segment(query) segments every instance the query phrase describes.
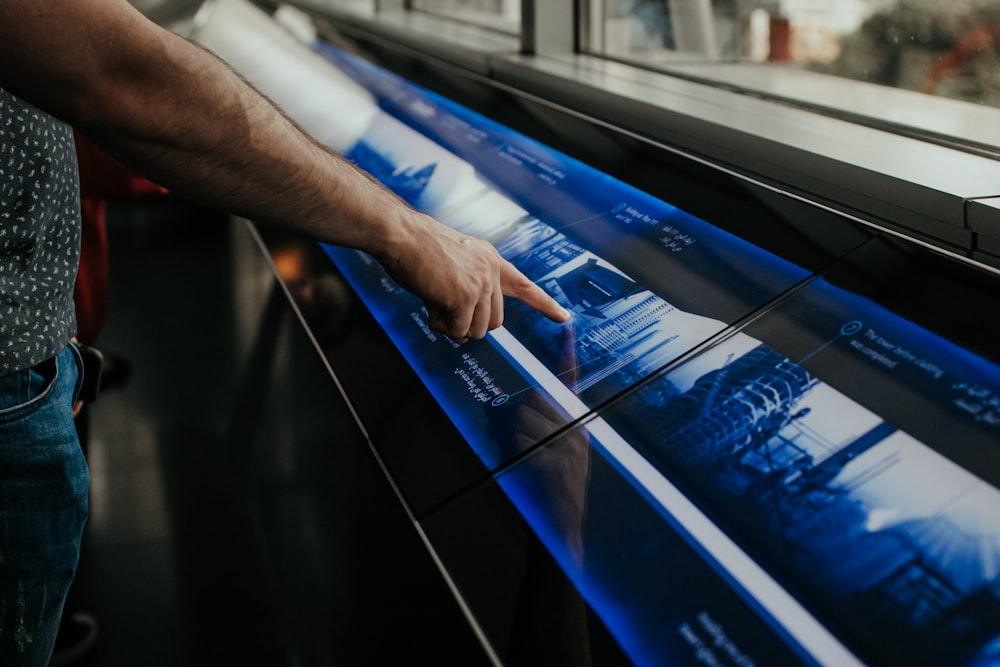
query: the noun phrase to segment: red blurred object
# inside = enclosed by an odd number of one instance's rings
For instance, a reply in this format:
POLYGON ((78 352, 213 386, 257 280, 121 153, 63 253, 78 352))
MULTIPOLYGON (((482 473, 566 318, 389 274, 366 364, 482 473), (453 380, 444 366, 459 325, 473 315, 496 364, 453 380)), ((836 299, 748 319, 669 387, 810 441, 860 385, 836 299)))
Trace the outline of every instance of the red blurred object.
POLYGON ((788 18, 778 17, 771 17, 770 22, 770 33, 769 46, 770 48, 768 60, 772 62, 789 62, 792 60, 791 49, 791 26, 788 18))
POLYGON ((80 264, 74 292, 77 320, 77 339, 84 344, 94 344, 107 316, 108 272, 108 240, 106 224, 106 203, 108 199, 133 199, 167 193, 166 189, 140 176, 93 145, 78 133, 74 133, 80 173, 82 230, 80 264))
POLYGON ((942 81, 958 72, 965 63, 977 57, 985 57, 995 58, 1000 49, 1000 26, 977 26, 970 29, 957 40, 950 50, 942 55, 937 61, 922 83, 921 92, 933 95, 942 81))

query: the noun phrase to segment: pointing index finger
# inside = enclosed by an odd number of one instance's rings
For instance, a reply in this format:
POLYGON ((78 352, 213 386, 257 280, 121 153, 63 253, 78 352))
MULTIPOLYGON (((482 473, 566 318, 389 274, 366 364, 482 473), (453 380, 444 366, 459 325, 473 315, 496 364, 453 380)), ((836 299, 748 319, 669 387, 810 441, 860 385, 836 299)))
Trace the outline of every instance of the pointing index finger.
POLYGON ((501 271, 501 288, 504 295, 516 298, 528 306, 536 310, 554 322, 561 323, 567 321, 570 317, 570 313, 560 305, 540 287, 532 282, 511 264, 504 259, 501 271))

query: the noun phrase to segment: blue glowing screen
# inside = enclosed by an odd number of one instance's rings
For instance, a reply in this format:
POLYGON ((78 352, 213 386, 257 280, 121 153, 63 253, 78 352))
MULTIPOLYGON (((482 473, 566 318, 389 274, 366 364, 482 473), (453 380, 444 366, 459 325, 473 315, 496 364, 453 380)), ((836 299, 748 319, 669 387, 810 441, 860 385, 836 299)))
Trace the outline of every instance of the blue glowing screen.
POLYGON ((371 257, 328 245, 326 251, 433 396, 637 665, 920 664, 987 664, 1000 649, 1000 502, 995 469, 983 462, 1000 426, 1000 368, 876 305, 644 192, 335 48, 318 44, 320 53, 356 86, 350 135, 331 145, 416 207, 457 229, 492 242, 505 257, 573 313, 570 323, 555 325, 516 302, 508 301, 505 325, 484 340, 461 345, 431 330, 421 302, 395 284, 371 257), (563 502, 552 489, 579 488, 586 502, 563 502))

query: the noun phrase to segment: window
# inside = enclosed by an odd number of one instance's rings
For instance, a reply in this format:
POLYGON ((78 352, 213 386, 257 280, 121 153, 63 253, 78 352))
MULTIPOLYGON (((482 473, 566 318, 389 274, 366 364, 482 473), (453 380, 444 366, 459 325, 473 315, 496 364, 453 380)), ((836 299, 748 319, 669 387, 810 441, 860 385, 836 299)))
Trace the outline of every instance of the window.
POLYGON ((941 104, 942 100, 952 100, 977 107, 1000 108, 1000 2, 993 0, 674 0, 587 0, 581 44, 586 52, 694 78, 789 99, 799 103, 909 126, 983 146, 1000 146, 999 134, 980 126, 997 125, 1000 115, 983 115, 983 109, 941 104), (865 86, 849 86, 847 81, 863 81, 865 86))
POLYGON ((307 8, 321 11, 326 10, 331 10, 357 14, 364 16, 373 16, 376 10, 376 0, 302 0, 300 4, 307 8))
POLYGON ((486 27, 516 34, 520 32, 521 6, 521 0, 412 0, 411 7, 416 10, 445 15, 463 21, 486 27))

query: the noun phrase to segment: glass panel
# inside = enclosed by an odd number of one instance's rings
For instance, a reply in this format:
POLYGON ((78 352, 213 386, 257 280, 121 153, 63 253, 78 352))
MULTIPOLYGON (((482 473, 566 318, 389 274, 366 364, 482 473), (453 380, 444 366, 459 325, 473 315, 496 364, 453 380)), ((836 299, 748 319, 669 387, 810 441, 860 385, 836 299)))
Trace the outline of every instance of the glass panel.
MULTIPOLYGON (((962 333, 972 318, 961 311, 988 293, 992 278, 904 244, 884 240, 869 244, 742 330, 632 392, 587 426, 593 446, 633 476, 778 623, 823 665, 852 664, 807 631, 810 613, 867 665, 997 665, 997 571, 1000 529, 1000 471, 994 454, 1000 418, 1000 369, 995 335, 962 333), (800 611, 784 605, 767 579, 747 577, 752 570, 731 546, 715 539, 700 516, 676 500, 678 489, 803 606, 800 611), (901 294, 889 282, 906 280, 913 293, 901 294), (663 474, 669 485, 648 470, 647 463, 663 474)), ((627 560, 628 573, 635 575, 639 559, 627 560)), ((616 554, 629 554, 619 539, 616 554)), ((723 628, 739 627, 722 619, 723 628)))
MULTIPOLYGON (((655 376, 501 471, 495 482, 636 665, 902 665, 998 665, 1000 610, 1000 470, 995 453, 1000 419, 1000 349, 997 326, 969 324, 998 303, 995 278, 901 241, 880 239, 865 245, 743 327, 655 376)), ((472 608, 502 598, 490 588, 523 595, 521 610, 508 601, 508 627, 524 623, 517 613, 562 593, 543 589, 526 553, 520 581, 510 573, 517 522, 501 522, 491 488, 482 488, 453 502, 423 524, 472 608), (490 579, 506 568, 503 584, 490 579)), ((581 626, 578 613, 548 615, 581 626)), ((535 415, 526 414, 520 423, 529 429, 535 415)), ((588 664, 564 659, 543 664, 588 664)), ((563 636, 551 628, 551 645, 563 636)))
POLYGON ((713 59, 734 58, 739 55, 739 44, 735 18, 736 6, 731 2, 720 3, 709 0, 591 0, 591 11, 596 20, 591 23, 590 43, 592 50, 609 55, 653 61, 669 61, 679 54, 713 59))
POLYGON ((376 0, 299 0, 301 4, 317 9, 329 9, 354 12, 366 15, 370 15, 374 13, 376 9, 376 0))
POLYGON ((1000 40, 1000 4, 993 0, 951 0, 947 3, 922 0, 885 0, 847 3, 842 0, 837 5, 845 4, 845 20, 840 24, 822 13, 787 13, 790 27, 788 56, 795 61, 841 76, 993 106, 1000 106, 1000 74, 997 69, 1000 40), (814 48, 809 47, 810 33, 821 37, 814 48), (853 15, 846 11, 846 5, 857 5, 853 15))
POLYGON ((521 0, 413 0, 412 5, 413 9, 445 15, 461 20, 506 32, 520 33, 521 0))
MULTIPOLYGON (((872 95, 860 87, 836 89, 836 94, 821 93, 814 85, 796 94, 788 91, 804 82, 803 73, 834 75, 843 81, 853 80, 911 92, 913 98, 889 98, 886 89, 878 87, 886 101, 860 111, 857 106, 844 108, 845 113, 885 118, 884 106, 919 103, 930 95, 991 107, 1000 107, 1000 3, 995 0, 700 0, 588 0, 588 17, 583 42, 587 51, 666 69, 686 65, 684 75, 725 83, 816 104, 837 107, 852 103, 857 95, 872 95), (720 63, 743 64, 738 74, 720 63), (758 64, 769 73, 754 72, 751 65, 758 64), (689 66, 701 62, 701 69, 689 66)), ((940 107, 944 114, 973 113, 976 108, 940 107)))

